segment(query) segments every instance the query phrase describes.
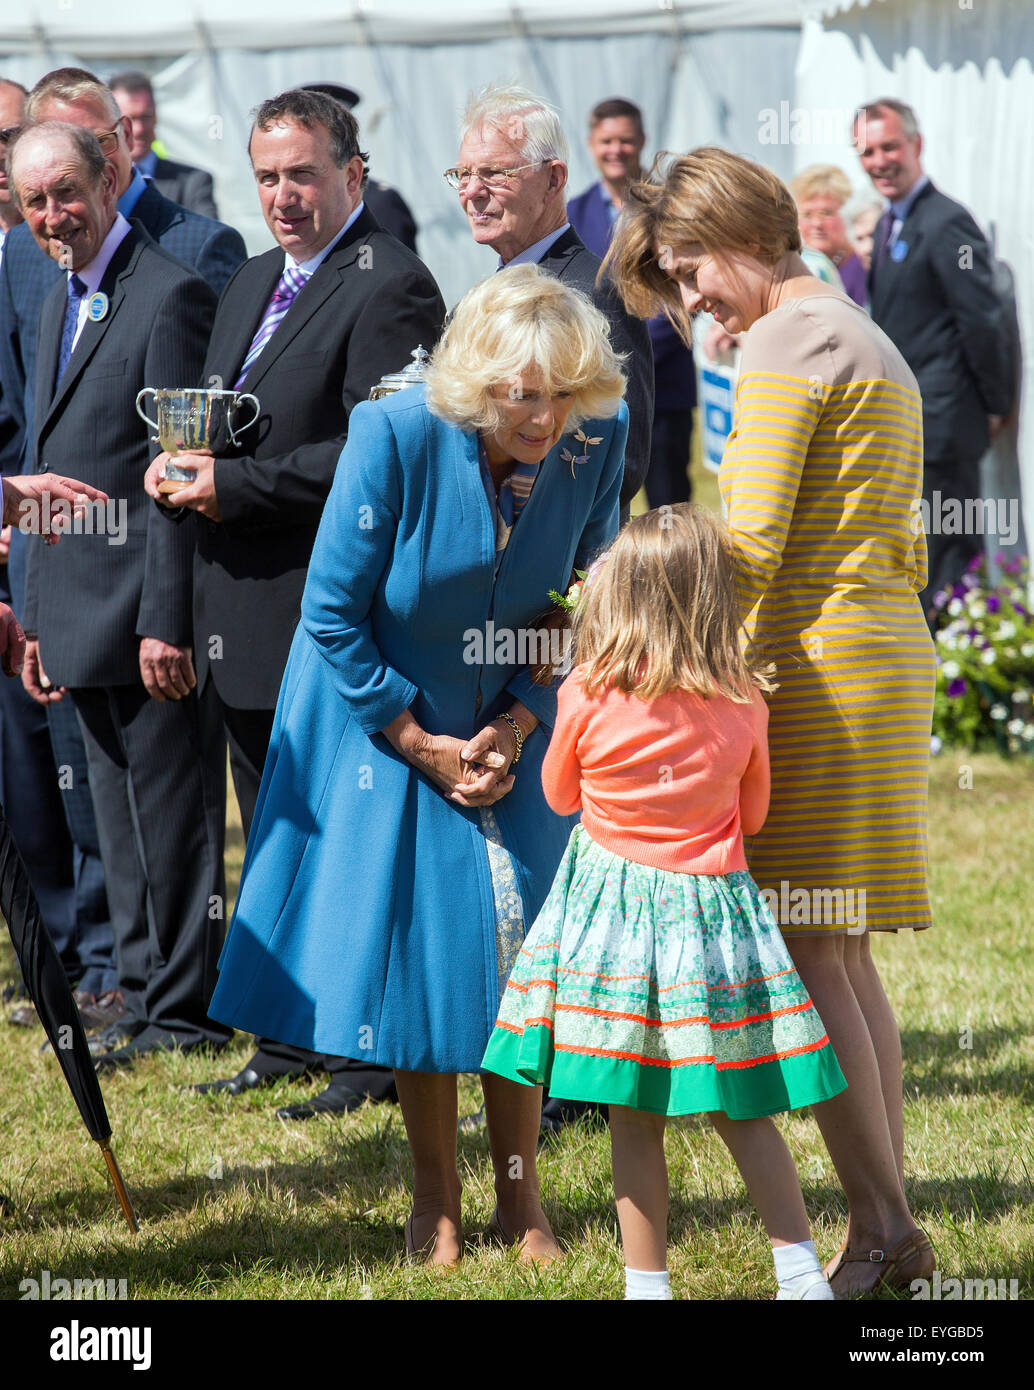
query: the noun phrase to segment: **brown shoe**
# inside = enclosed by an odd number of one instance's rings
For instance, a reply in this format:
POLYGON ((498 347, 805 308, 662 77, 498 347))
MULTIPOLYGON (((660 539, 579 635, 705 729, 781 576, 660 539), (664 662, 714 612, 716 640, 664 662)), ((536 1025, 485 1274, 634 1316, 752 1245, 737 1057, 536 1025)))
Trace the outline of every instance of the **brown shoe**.
POLYGON ((842 1293, 834 1289, 837 1299, 859 1298, 889 1290, 900 1292, 908 1291, 912 1280, 919 1278, 929 1278, 935 1266, 935 1254, 928 1236, 917 1227, 891 1250, 874 1249, 867 1252, 854 1253, 848 1250, 843 1251, 838 1265, 830 1279, 831 1286, 847 1262, 869 1262, 877 1271, 872 1284, 865 1288, 842 1293))
POLYGON ((117 990, 109 990, 95 997, 87 996, 90 1002, 79 1006, 79 1010, 85 1031, 89 1033, 97 1032, 121 1020, 126 1012, 122 993, 117 990))
POLYGON ((9 1024, 19 1027, 36 1027, 40 1022, 34 1006, 31 1002, 27 1001, 14 1009, 8 1016, 9 1024))

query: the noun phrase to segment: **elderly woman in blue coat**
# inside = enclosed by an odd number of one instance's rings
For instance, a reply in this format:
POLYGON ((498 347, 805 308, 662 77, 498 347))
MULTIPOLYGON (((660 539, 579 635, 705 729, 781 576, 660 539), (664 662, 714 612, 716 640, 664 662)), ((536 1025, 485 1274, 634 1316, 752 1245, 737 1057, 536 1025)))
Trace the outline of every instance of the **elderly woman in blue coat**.
MULTIPOLYGON (((574 822, 548 810, 539 775, 555 713, 555 689, 532 678, 549 636, 537 624, 549 600, 616 535, 627 423, 622 378, 603 317, 586 298, 529 264, 503 270, 465 295, 431 361, 426 384, 356 408, 319 530, 248 845, 237 906, 222 957, 212 1017, 319 1052, 364 1058, 393 1068, 414 1160, 414 1197, 405 1239, 411 1256, 451 1264, 462 1255, 461 1186, 456 1163, 457 1073, 478 1070, 516 952, 544 899, 574 822)), ((541 1095, 487 1073, 482 1078, 497 1200, 491 1226, 529 1259, 549 1258, 557 1249, 539 1198, 535 1159, 541 1095)))

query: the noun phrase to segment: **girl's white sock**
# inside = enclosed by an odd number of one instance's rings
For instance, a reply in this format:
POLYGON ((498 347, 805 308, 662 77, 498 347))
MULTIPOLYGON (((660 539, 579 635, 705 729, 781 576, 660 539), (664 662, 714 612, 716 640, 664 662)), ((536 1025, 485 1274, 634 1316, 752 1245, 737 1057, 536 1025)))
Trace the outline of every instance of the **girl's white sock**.
POLYGON ((827 1301, 834 1298, 833 1292, 825 1278, 812 1240, 773 1248, 773 1256, 778 1282, 777 1301, 794 1299, 827 1301))
POLYGON ((671 1300, 668 1271, 664 1270, 660 1271, 641 1271, 625 1267, 626 1291, 625 1300, 671 1300))

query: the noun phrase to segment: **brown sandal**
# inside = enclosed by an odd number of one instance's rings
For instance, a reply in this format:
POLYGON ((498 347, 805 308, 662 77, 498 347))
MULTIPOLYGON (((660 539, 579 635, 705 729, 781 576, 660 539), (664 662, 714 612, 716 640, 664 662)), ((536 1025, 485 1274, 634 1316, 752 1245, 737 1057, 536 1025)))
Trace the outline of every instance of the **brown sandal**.
POLYGON ((823 1268, 823 1272, 828 1280, 831 1280, 840 1269, 847 1251, 847 1239, 846 1235, 839 1249, 834 1256, 823 1268))
POLYGON ((835 1274, 841 1271, 845 1262, 868 1262, 879 1267, 879 1273, 871 1288, 843 1294, 835 1293, 839 1299, 856 1298, 878 1293, 882 1290, 907 1291, 912 1280, 932 1272, 933 1264, 926 1268, 925 1256, 935 1257, 933 1247, 927 1235, 917 1227, 891 1250, 873 1249, 864 1253, 853 1253, 844 1248, 834 1260, 835 1269, 829 1276, 831 1284, 835 1274), (922 1270, 913 1267, 918 1260, 923 1260, 922 1270))

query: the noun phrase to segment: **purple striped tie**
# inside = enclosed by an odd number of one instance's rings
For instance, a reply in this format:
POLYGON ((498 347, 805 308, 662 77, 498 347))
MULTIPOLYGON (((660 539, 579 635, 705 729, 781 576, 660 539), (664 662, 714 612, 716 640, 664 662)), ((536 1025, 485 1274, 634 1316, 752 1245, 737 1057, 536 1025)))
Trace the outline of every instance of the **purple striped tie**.
POLYGON ((287 313, 295 297, 306 281, 306 276, 297 267, 287 267, 279 280, 260 324, 253 338, 234 389, 240 390, 252 366, 287 313))

